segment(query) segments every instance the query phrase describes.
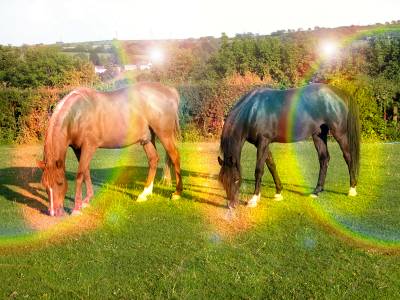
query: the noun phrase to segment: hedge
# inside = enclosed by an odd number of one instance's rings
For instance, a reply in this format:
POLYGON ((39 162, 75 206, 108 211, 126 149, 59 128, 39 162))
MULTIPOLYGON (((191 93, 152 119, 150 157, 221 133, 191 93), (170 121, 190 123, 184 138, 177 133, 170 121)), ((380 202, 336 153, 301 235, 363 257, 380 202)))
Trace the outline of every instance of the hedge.
POLYGON ((1 88, 0 93, 0 143, 26 143, 41 140, 43 139, 51 110, 55 103, 65 95, 67 91, 56 89, 27 89, 23 90, 15 88, 1 88))
MULTIPOLYGON (((52 109, 59 100, 73 88, 55 89, 30 89, 22 90, 14 88, 0 88, 0 143, 26 143, 43 140, 49 117, 52 109)), ((210 138, 217 138, 220 134, 226 114, 241 95, 260 85, 258 84, 249 84, 204 83, 193 85, 182 85, 177 88, 181 96, 180 113, 180 120, 184 139, 194 137, 198 140, 202 137, 210 138)), ((395 139, 399 138, 398 124, 387 124, 379 114, 379 109, 371 91, 367 86, 345 85, 341 82, 334 84, 352 93, 356 97, 360 107, 360 115, 362 126, 362 132, 364 137, 395 139)))

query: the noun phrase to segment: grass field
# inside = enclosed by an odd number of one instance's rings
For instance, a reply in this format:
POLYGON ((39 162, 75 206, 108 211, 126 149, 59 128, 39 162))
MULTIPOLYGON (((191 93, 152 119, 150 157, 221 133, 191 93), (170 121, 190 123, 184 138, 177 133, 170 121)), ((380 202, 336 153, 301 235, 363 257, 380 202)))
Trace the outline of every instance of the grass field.
MULTIPOLYGON (((308 142, 289 145, 273 145, 272 150, 284 188, 284 201, 273 201, 274 189, 272 178, 267 170, 263 178, 262 199, 258 208, 250 209, 241 204, 233 216, 227 213, 223 191, 218 183, 218 143, 182 143, 181 150, 184 194, 181 200, 171 201, 168 197, 175 189, 156 184, 153 195, 145 203, 135 203, 136 196, 141 192, 147 172, 147 163, 144 152, 137 145, 123 150, 99 150, 91 163, 96 196, 91 207, 80 217, 51 218, 40 212, 47 208, 47 198, 39 184, 41 174, 34 168, 35 160, 41 158, 42 146, 0 146, 0 298, 35 299, 113 299, 181 298, 196 299, 214 298, 339 299, 399 299, 400 295, 400 158, 400 144, 363 144, 361 171, 357 198, 348 198, 348 173, 337 144, 329 143, 331 159, 324 193, 316 200, 307 196, 317 181, 318 164, 314 146, 308 142)), ((241 191, 243 203, 250 198, 254 185, 255 148, 246 144, 242 158, 244 179, 241 191)), ((69 151, 67 169, 69 188, 65 205, 68 210, 73 206, 74 178, 77 162, 69 151)))

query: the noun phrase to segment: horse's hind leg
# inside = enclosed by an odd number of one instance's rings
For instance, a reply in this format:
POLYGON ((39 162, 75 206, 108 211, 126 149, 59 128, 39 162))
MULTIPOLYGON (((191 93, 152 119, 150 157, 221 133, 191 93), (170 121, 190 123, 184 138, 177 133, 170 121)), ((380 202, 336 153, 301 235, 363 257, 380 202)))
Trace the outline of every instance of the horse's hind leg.
POLYGON ((349 174, 350 178, 350 189, 348 195, 351 196, 355 196, 357 195, 356 188, 357 181, 355 172, 351 168, 351 156, 349 148, 348 139, 346 134, 341 135, 341 136, 333 134, 340 147, 343 153, 343 156, 345 160, 348 167, 349 174))
POLYGON ((318 181, 315 189, 311 194, 312 197, 317 197, 319 193, 323 191, 326 175, 330 157, 327 146, 327 135, 329 130, 327 126, 323 125, 321 127, 321 132, 318 134, 313 134, 312 136, 314 143, 316 149, 318 153, 319 162, 320 166, 318 181))
POLYGON ((167 153, 167 154, 171 160, 175 170, 176 182, 176 191, 172 194, 172 199, 179 199, 182 193, 183 187, 181 175, 180 162, 179 152, 178 151, 175 143, 173 139, 174 138, 162 138, 159 136, 160 139, 167 153))
POLYGON ((156 173, 159 157, 154 144, 152 143, 154 142, 147 142, 147 143, 143 145, 146 155, 148 159, 149 167, 149 171, 145 185, 144 189, 140 195, 138 197, 137 201, 143 201, 147 200, 147 196, 151 194, 153 189, 154 180, 156 173))

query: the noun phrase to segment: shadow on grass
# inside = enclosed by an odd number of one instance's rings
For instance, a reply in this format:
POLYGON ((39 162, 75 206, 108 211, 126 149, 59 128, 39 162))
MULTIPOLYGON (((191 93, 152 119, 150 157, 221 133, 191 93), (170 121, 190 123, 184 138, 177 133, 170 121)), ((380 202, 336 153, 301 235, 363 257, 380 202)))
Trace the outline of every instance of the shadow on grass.
MULTIPOLYGON (((42 172, 38 168, 26 167, 13 167, 9 168, 0 169, 0 196, 10 201, 14 201, 21 204, 26 205, 43 213, 47 212, 48 202, 45 189, 40 184, 42 172)), ((100 169, 91 169, 91 175, 92 181, 95 191, 105 187, 109 190, 127 194, 135 200, 137 196, 144 187, 144 183, 147 177, 148 167, 129 166, 124 167, 120 167, 100 169)), ((191 177, 192 181, 196 181, 196 178, 215 180, 217 177, 211 174, 182 170, 181 173, 184 180, 184 185, 183 198, 189 200, 204 203, 218 207, 225 207, 216 201, 209 200, 218 197, 222 197, 216 193, 210 192, 211 189, 218 190, 217 187, 207 187, 198 185, 196 190, 196 184, 185 183, 185 178, 191 177), (196 193, 196 196, 192 195, 192 191, 196 193)), ((153 191, 154 194, 162 197, 169 198, 175 189, 175 180, 173 180, 172 186, 155 185, 153 191)), ((69 192, 67 192, 66 200, 74 201, 68 194, 74 194, 76 172, 67 171, 65 175, 69 183, 69 192)), ((156 177, 156 184, 162 176, 162 169, 158 167, 156 177)), ((174 173, 171 177, 174 178, 174 173)))

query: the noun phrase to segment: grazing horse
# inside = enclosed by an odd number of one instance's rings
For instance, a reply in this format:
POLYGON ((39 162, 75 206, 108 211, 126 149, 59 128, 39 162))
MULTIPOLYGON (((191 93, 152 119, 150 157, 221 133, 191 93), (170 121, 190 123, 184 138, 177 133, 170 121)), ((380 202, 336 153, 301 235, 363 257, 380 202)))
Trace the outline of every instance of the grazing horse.
POLYGON ((317 197, 323 190, 329 159, 329 153, 327 147, 327 137, 329 130, 339 144, 348 167, 350 178, 350 185, 349 196, 355 196, 359 166, 360 148, 360 130, 358 109, 355 99, 335 88, 324 84, 313 84, 298 89, 278 90, 264 88, 256 89, 244 95, 232 109, 225 121, 221 138, 220 149, 223 159, 217 157, 221 167, 219 178, 227 194, 229 208, 234 208, 239 202, 238 194, 241 182, 241 172, 240 161, 242 148, 246 140, 257 147, 257 159, 255 173, 255 186, 254 195, 248 203, 249 207, 254 207, 260 199, 260 188, 265 162, 273 178, 276 189, 275 199, 280 200, 282 187, 269 146, 272 142, 287 143, 301 141, 311 136, 318 154, 320 166, 319 176, 317 184, 311 195, 317 197))
POLYGON ((148 195, 152 193, 154 179, 159 158, 155 146, 155 136, 157 136, 167 152, 166 169, 169 174, 171 163, 174 167, 176 178, 176 190, 171 198, 179 198, 182 191, 182 181, 180 171, 180 161, 176 143, 177 136, 180 130, 178 116, 179 95, 176 89, 170 88, 157 83, 138 83, 138 84, 110 92, 100 92, 87 88, 78 88, 71 92, 60 101, 50 119, 46 135, 44 149, 44 160, 37 163, 43 169, 42 182, 47 191, 50 203, 49 212, 50 216, 61 216, 64 212, 63 205, 67 187, 67 181, 65 177, 65 161, 68 146, 71 146, 79 162, 76 180, 75 205, 72 214, 78 214, 82 206, 87 206, 93 194, 89 165, 96 148, 121 148, 137 143, 142 145, 149 161, 149 171, 144 190, 139 196, 138 200, 145 200, 148 195), (82 202, 82 184, 84 180, 86 187, 86 196, 82 202))

